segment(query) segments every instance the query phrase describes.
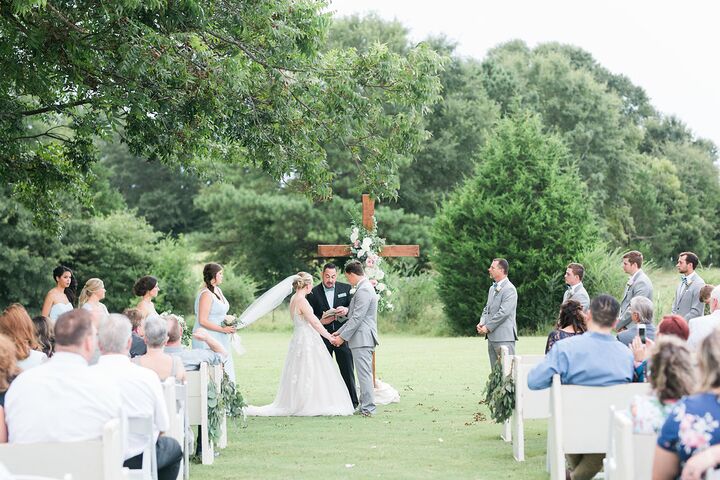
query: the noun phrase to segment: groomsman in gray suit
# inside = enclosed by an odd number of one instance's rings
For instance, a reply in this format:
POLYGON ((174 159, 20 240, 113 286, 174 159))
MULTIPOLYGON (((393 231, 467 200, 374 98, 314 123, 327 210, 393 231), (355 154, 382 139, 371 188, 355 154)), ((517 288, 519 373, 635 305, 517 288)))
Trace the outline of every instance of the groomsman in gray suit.
POLYGON ((642 270, 643 256, 641 252, 637 251, 630 251, 623 255, 623 269, 630 277, 626 285, 624 294, 620 306, 619 320, 616 328, 618 332, 626 328, 631 322, 630 301, 637 296, 642 296, 647 298, 652 301, 653 291, 652 283, 648 277, 642 270))
POLYGON ((374 414, 376 407, 374 401, 374 380, 372 368, 372 357, 375 346, 379 344, 377 330, 377 316, 378 298, 374 288, 365 276, 362 264, 358 261, 354 260, 347 263, 344 270, 347 280, 356 290, 350 302, 347 319, 343 326, 333 334, 333 345, 339 348, 346 340, 350 348, 358 379, 359 395, 358 413, 364 416, 370 416, 374 414))
POLYGON ((588 310, 590 302, 589 296, 582 282, 584 275, 584 268, 582 264, 576 263, 571 263, 567 266, 564 278, 567 285, 567 288, 563 296, 563 303, 571 299, 580 303, 583 307, 584 312, 588 310))
POLYGON ((496 364, 500 351, 500 346, 507 346, 511 355, 515 354, 515 342, 517 338, 516 316, 517 298, 517 290, 507 277, 509 269, 508 261, 499 257, 492 261, 488 271, 494 282, 488 292, 488 297, 486 305, 482 313, 480 321, 476 327, 478 334, 484 334, 488 343, 488 350, 491 369, 496 364))
POLYGON ((672 306, 672 314, 681 315, 689 322, 689 320, 703 315, 704 311, 704 305, 700 298, 700 291, 706 282, 695 271, 699 263, 699 259, 697 255, 691 252, 682 252, 679 256, 676 266, 681 276, 681 281, 676 291, 675 297, 672 306))

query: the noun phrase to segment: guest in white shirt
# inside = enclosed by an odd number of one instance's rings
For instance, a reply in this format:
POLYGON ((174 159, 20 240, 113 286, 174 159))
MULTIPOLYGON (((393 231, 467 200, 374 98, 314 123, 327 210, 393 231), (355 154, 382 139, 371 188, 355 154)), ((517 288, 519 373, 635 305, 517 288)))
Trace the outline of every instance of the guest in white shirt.
POLYGON ((55 325, 56 352, 50 360, 19 375, 11 384, 5 399, 5 411, 10 443, 65 442, 91 440, 101 438, 105 424, 111 419, 122 418, 121 401, 118 389, 97 371, 88 367, 88 362, 96 346, 96 336, 90 313, 84 310, 72 310, 59 316, 55 325))
POLYGON ((710 334, 716 327, 720 326, 720 286, 713 289, 710 295, 710 309, 711 313, 709 315, 693 318, 689 320, 689 332, 688 345, 692 350, 697 351, 702 340, 710 334))
POLYGON ((23 371, 36 366, 47 360, 47 355, 39 350, 40 346, 35 335, 35 329, 32 320, 23 306, 17 303, 14 303, 7 307, 0 316, 0 333, 7 335, 15 344, 15 348, 18 368, 23 371))
MULTIPOLYGON (((169 420, 160 381, 156 373, 131 362, 129 355, 131 343, 131 324, 128 318, 120 314, 111 314, 100 325, 98 339, 102 354, 97 365, 91 368, 114 382, 120 390, 124 410, 128 417, 149 416, 153 418, 158 474, 158 480, 175 480, 178 474, 182 457, 181 447, 175 439, 160 434, 169 428, 169 420)), ((134 469, 142 468, 142 452, 146 444, 142 437, 129 436, 124 466, 134 469)))

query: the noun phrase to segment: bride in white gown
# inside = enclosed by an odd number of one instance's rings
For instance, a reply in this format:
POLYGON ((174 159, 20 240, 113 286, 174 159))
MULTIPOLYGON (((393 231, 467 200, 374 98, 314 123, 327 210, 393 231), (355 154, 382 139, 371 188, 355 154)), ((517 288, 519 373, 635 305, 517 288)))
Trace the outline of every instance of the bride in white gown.
POLYGON ((290 303, 290 311, 294 326, 294 331, 290 343, 277 394, 272 404, 258 407, 248 406, 246 412, 248 416, 313 416, 352 415, 353 408, 349 394, 341 375, 321 338, 323 336, 329 340, 331 336, 314 315, 312 308, 306 299, 312 288, 312 278, 308 273, 300 272, 295 277, 292 285, 295 292, 290 303))

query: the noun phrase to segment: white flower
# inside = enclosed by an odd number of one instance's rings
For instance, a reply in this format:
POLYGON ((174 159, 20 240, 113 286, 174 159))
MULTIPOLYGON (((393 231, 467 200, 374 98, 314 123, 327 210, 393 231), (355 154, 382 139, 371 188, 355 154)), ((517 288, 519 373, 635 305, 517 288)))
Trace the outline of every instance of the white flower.
POLYGON ((394 308, 393 304, 389 303, 386 304, 387 309, 391 310, 395 309, 394 308))
POLYGON ((384 292, 382 291, 386 290, 386 285, 383 283, 378 283, 376 286, 376 290, 379 292, 384 292))
POLYGON ((366 254, 371 253, 372 241, 372 239, 366 236, 363 240, 359 250, 358 251, 357 256, 360 257, 364 256, 366 254))
POLYGON ((357 290, 354 286, 352 289, 351 287, 350 294, 353 295, 356 291, 357 290))
POLYGON ((375 276, 376 279, 381 280, 383 279, 385 275, 383 271, 379 269, 377 269, 375 276))
POLYGON ((388 296, 390 296, 392 293, 392 291, 388 289, 385 290, 385 295, 388 296))
POLYGON ((351 243, 355 243, 358 240, 359 236, 359 228, 355 227, 354 227, 351 232, 350 239, 351 243))
POLYGON ((365 269, 365 273, 368 278, 371 279, 377 278, 376 275, 376 269, 373 267, 366 267, 365 269))

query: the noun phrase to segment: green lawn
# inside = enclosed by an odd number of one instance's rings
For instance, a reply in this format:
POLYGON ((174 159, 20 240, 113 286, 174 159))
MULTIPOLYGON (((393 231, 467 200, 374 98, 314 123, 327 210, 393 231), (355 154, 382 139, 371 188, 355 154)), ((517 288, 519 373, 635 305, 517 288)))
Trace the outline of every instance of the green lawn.
MULTIPOLYGON (((224 479, 247 478, 267 479, 400 478, 414 479, 433 478, 484 479, 506 478, 521 479, 547 478, 544 468, 545 456, 546 420, 526 421, 526 462, 518 463, 513 460, 511 446, 499 439, 501 427, 487 420, 488 412, 479 402, 489 372, 485 340, 478 338, 452 338, 383 334, 382 321, 380 327, 382 345, 378 349, 378 376, 400 390, 401 403, 380 407, 375 418, 352 417, 334 418, 250 418, 246 429, 231 424, 229 432, 229 445, 211 466, 193 465, 190 472, 193 479, 224 479)), ((236 359, 239 387, 251 404, 262 405, 273 401, 291 332, 291 324, 286 310, 279 309, 242 333, 247 353, 236 359)), ((655 288, 656 320, 669 311, 679 278, 675 270, 663 269, 650 272, 655 288)), ((522 337, 517 345, 518 353, 542 353, 546 337, 522 337)), ((707 282, 717 285, 720 281, 720 269, 712 268, 700 272, 707 282)))
MULTIPOLYGON (((513 461, 511 445, 499 440, 500 426, 486 419, 488 410, 478 403, 489 371, 485 341, 479 338, 434 338, 384 334, 377 352, 378 376, 400 390, 401 403, 379 407, 375 417, 303 418, 250 418, 246 429, 232 425, 229 430, 229 444, 212 466, 192 465, 191 478, 225 479, 246 478, 280 479, 359 478, 456 478, 479 479, 512 478, 522 479, 545 478, 544 467, 546 421, 531 421, 526 433, 526 463, 513 461)), ((242 337, 248 353, 236 360, 239 386, 251 404, 266 404, 273 400, 289 340, 289 334, 278 332, 247 332, 242 337)), ((518 344, 519 353, 541 353, 544 347, 544 337, 523 337, 518 344)))

